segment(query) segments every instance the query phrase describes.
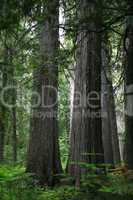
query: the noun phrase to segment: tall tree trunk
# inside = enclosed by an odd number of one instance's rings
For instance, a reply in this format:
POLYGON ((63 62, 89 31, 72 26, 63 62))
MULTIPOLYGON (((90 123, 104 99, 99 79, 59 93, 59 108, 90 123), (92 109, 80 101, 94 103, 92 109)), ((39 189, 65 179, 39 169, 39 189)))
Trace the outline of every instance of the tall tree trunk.
POLYGON ((5 124, 4 120, 5 116, 4 118, 4 108, 1 104, 0 106, 1 107, 0 110, 0 163, 3 162, 4 158, 4 145, 5 131, 5 125, 4 122, 5 124))
POLYGON ((121 161, 120 154, 119 141, 118 134, 117 121, 116 117, 115 104, 114 93, 113 88, 112 81, 110 78, 109 85, 109 98, 110 102, 109 111, 110 119, 111 129, 112 141, 113 153, 113 157, 115 166, 119 165, 121 161))
POLYGON ((115 108, 115 104, 113 88, 112 83, 112 77, 111 68, 109 63, 108 52, 108 46, 104 44, 103 43, 102 56, 102 129, 103 141, 104 151, 105 163, 115 165, 120 164, 120 155, 119 144, 117 126, 116 115, 115 108))
POLYGON ((30 138, 28 151, 27 164, 27 171, 35 174, 38 179, 40 184, 52 185, 54 180, 54 175, 61 173, 61 166, 59 149, 58 134, 57 112, 58 108, 57 100, 58 92, 58 65, 57 60, 59 45, 58 38, 59 40, 58 25, 58 20, 59 4, 58 0, 53 0, 47 3, 47 15, 44 20, 44 21, 41 25, 40 44, 41 64, 38 68, 34 73, 34 90, 39 96, 41 101, 33 110, 31 121, 30 129, 30 138))
POLYGON ((16 162, 17 160, 17 141, 16 126, 16 107, 14 107, 13 109, 12 107, 12 112, 13 126, 13 130, 12 141, 13 155, 13 161, 16 162))
POLYGON ((9 82, 12 87, 11 93, 10 97, 11 95, 11 100, 12 106, 10 110, 11 114, 12 124, 12 141, 11 139, 12 143, 12 156, 13 162, 16 162, 17 160, 17 118, 16 114, 17 110, 16 106, 17 96, 17 88, 16 88, 17 86, 15 78, 15 66, 13 64, 13 46, 11 50, 10 48, 9 55, 10 62, 9 77, 9 82))
POLYGON ((109 102, 108 85, 106 77, 105 72, 106 71, 102 70, 102 76, 101 74, 102 80, 102 133, 103 141, 104 153, 105 163, 108 164, 114 165, 113 152, 112 142, 111 127, 109 113, 109 105, 110 107, 109 102))
MULTIPOLYGON (((4 134, 5 136, 4 132, 5 134, 4 121, 4 111, 2 103, 0 105, 0 162, 2 162, 4 158, 4 134)), ((3 88, 3 83, 2 86, 0 89, 0 94, 3 88)), ((3 79, 2 76, 0 81, 3 82, 3 79)))
POLYGON ((12 158, 13 162, 16 162, 17 160, 17 121, 16 114, 17 110, 16 106, 17 96, 17 88, 16 88, 17 86, 15 78, 15 66, 13 62, 14 51, 14 47, 12 46, 11 45, 9 49, 8 47, 8 57, 9 61, 7 62, 9 62, 8 71, 8 85, 11 86, 11 90, 9 90, 9 97, 8 97, 10 100, 11 104, 10 111, 11 115, 11 119, 12 123, 11 122, 12 128, 11 128, 12 130, 11 140, 12 152, 12 158))
POLYGON ((70 151, 69 170, 70 174, 76 176, 77 181, 77 185, 80 179, 80 174, 86 173, 87 169, 81 166, 81 163, 87 163, 91 162, 98 163, 103 163, 104 159, 103 158, 102 133, 101 120, 101 111, 100 113, 101 105, 100 97, 101 85, 101 36, 99 32, 101 23, 100 18, 98 15, 99 11, 99 5, 93 1, 89 2, 86 0, 82 0, 84 1, 80 1, 80 6, 78 11, 79 21, 80 26, 78 31, 77 40, 76 62, 75 77, 75 82, 73 108, 72 123, 71 132, 70 151), (94 16, 95 20, 90 17, 94 16), (86 23, 88 18, 89 24, 86 23))
MULTIPOLYGON (((0 101, 0 162, 3 162, 4 160, 4 148, 5 140, 6 124, 6 107, 2 104, 4 103, 0 101)), ((7 48, 5 48, 3 52, 4 54, 4 63, 3 68, 1 70, 1 81, 0 79, 1 83, 0 90, 0 95, 2 94, 2 90, 6 87, 7 83, 7 65, 6 67, 5 63, 9 62, 6 60, 8 60, 7 53, 7 48)))
POLYGON ((126 15, 126 19, 127 25, 125 37, 126 36, 124 43, 125 41, 126 55, 126 60, 127 60, 125 68, 125 89, 126 95, 125 93, 126 105, 126 128, 125 147, 125 161, 129 168, 132 169, 133 169, 133 1, 129 0, 128 0, 129 12, 127 17, 126 15))
MULTIPOLYGON (((12 127, 13 125, 12 132, 12 142, 13 156, 13 161, 16 162, 17 160, 17 125, 16 110, 16 99, 17 97, 16 90, 15 87, 12 94, 13 95, 12 98, 13 107, 12 108, 12 127)), ((13 85, 14 87, 16 86, 15 81, 15 80, 13 80, 13 85)), ((14 79, 14 76, 13 78, 14 79)))

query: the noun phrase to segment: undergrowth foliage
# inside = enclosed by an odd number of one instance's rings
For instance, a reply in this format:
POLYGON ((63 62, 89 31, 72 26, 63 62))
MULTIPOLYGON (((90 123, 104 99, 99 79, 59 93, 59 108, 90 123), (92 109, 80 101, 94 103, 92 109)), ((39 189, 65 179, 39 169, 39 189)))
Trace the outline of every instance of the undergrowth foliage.
MULTIPOLYGON (((133 185, 132 181, 125 180, 125 178, 123 175, 110 173, 105 176, 103 173, 99 174, 95 172, 97 166, 91 166, 91 171, 87 175, 82 177, 81 182, 81 187, 77 189, 69 184, 64 186, 63 185, 59 186, 59 185, 53 188, 39 188, 32 179, 30 174, 25 174, 25 168, 19 165, 15 166, 6 166, 4 165, 0 167, 0 200, 56 200, 104 200, 102 199, 109 200, 115 199, 122 200, 133 200, 133 185)), ((68 179, 71 177, 65 177, 68 179)))

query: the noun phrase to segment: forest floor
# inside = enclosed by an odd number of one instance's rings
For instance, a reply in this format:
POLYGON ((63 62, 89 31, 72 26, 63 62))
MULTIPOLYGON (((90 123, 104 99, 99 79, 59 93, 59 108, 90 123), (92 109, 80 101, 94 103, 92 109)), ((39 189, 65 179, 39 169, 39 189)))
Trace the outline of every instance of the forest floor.
MULTIPOLYGON (((133 180, 128 180, 121 174, 115 174, 102 175, 104 174, 99 175, 92 173, 82 179, 80 189, 76 189, 72 184, 64 185, 60 186, 58 185, 53 188, 47 188, 49 187, 42 188, 36 187, 35 183, 29 174, 25 174, 25 168, 20 165, 12 166, 4 165, 0 167, 0 200, 133 200, 133 180)), ((71 178, 66 176, 65 180, 71 178)))

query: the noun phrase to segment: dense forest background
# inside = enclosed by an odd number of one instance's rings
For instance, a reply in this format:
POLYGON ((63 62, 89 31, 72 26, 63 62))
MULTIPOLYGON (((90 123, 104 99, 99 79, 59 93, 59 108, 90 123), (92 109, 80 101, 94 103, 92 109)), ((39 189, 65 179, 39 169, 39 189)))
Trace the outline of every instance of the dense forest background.
POLYGON ((50 200, 55 199, 60 200, 71 199, 69 200, 110 199, 133 199, 133 139, 133 1, 131 0, 54 0, 20 0, 1 0, 0 3, 0 200, 25 200, 29 199, 40 200, 50 200))

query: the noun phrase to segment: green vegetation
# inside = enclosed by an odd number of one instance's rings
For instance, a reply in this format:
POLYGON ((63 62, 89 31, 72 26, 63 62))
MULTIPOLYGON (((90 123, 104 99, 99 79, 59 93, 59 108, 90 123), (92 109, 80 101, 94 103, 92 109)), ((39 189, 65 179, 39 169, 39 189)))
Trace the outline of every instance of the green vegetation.
POLYGON ((0 3, 0 200, 133 200, 133 78, 133 0, 1 0, 0 3))
POLYGON ((0 200, 56 200, 104 200, 102 199, 108 200, 112 200, 112 198, 115 200, 131 200, 133 197, 133 183, 127 180, 121 175, 117 175, 109 174, 105 176, 104 174, 97 175, 93 173, 89 173, 87 176, 82 178, 81 185, 80 189, 73 187, 71 181, 73 180, 68 177, 66 177, 60 181, 63 181, 59 183, 53 188, 45 187, 41 188, 37 186, 35 180, 33 181, 30 174, 25 174, 25 168, 20 165, 12 166, 4 165, 0 167, 0 200), (64 185, 63 187, 63 182, 65 182, 68 181, 70 185, 64 185))

